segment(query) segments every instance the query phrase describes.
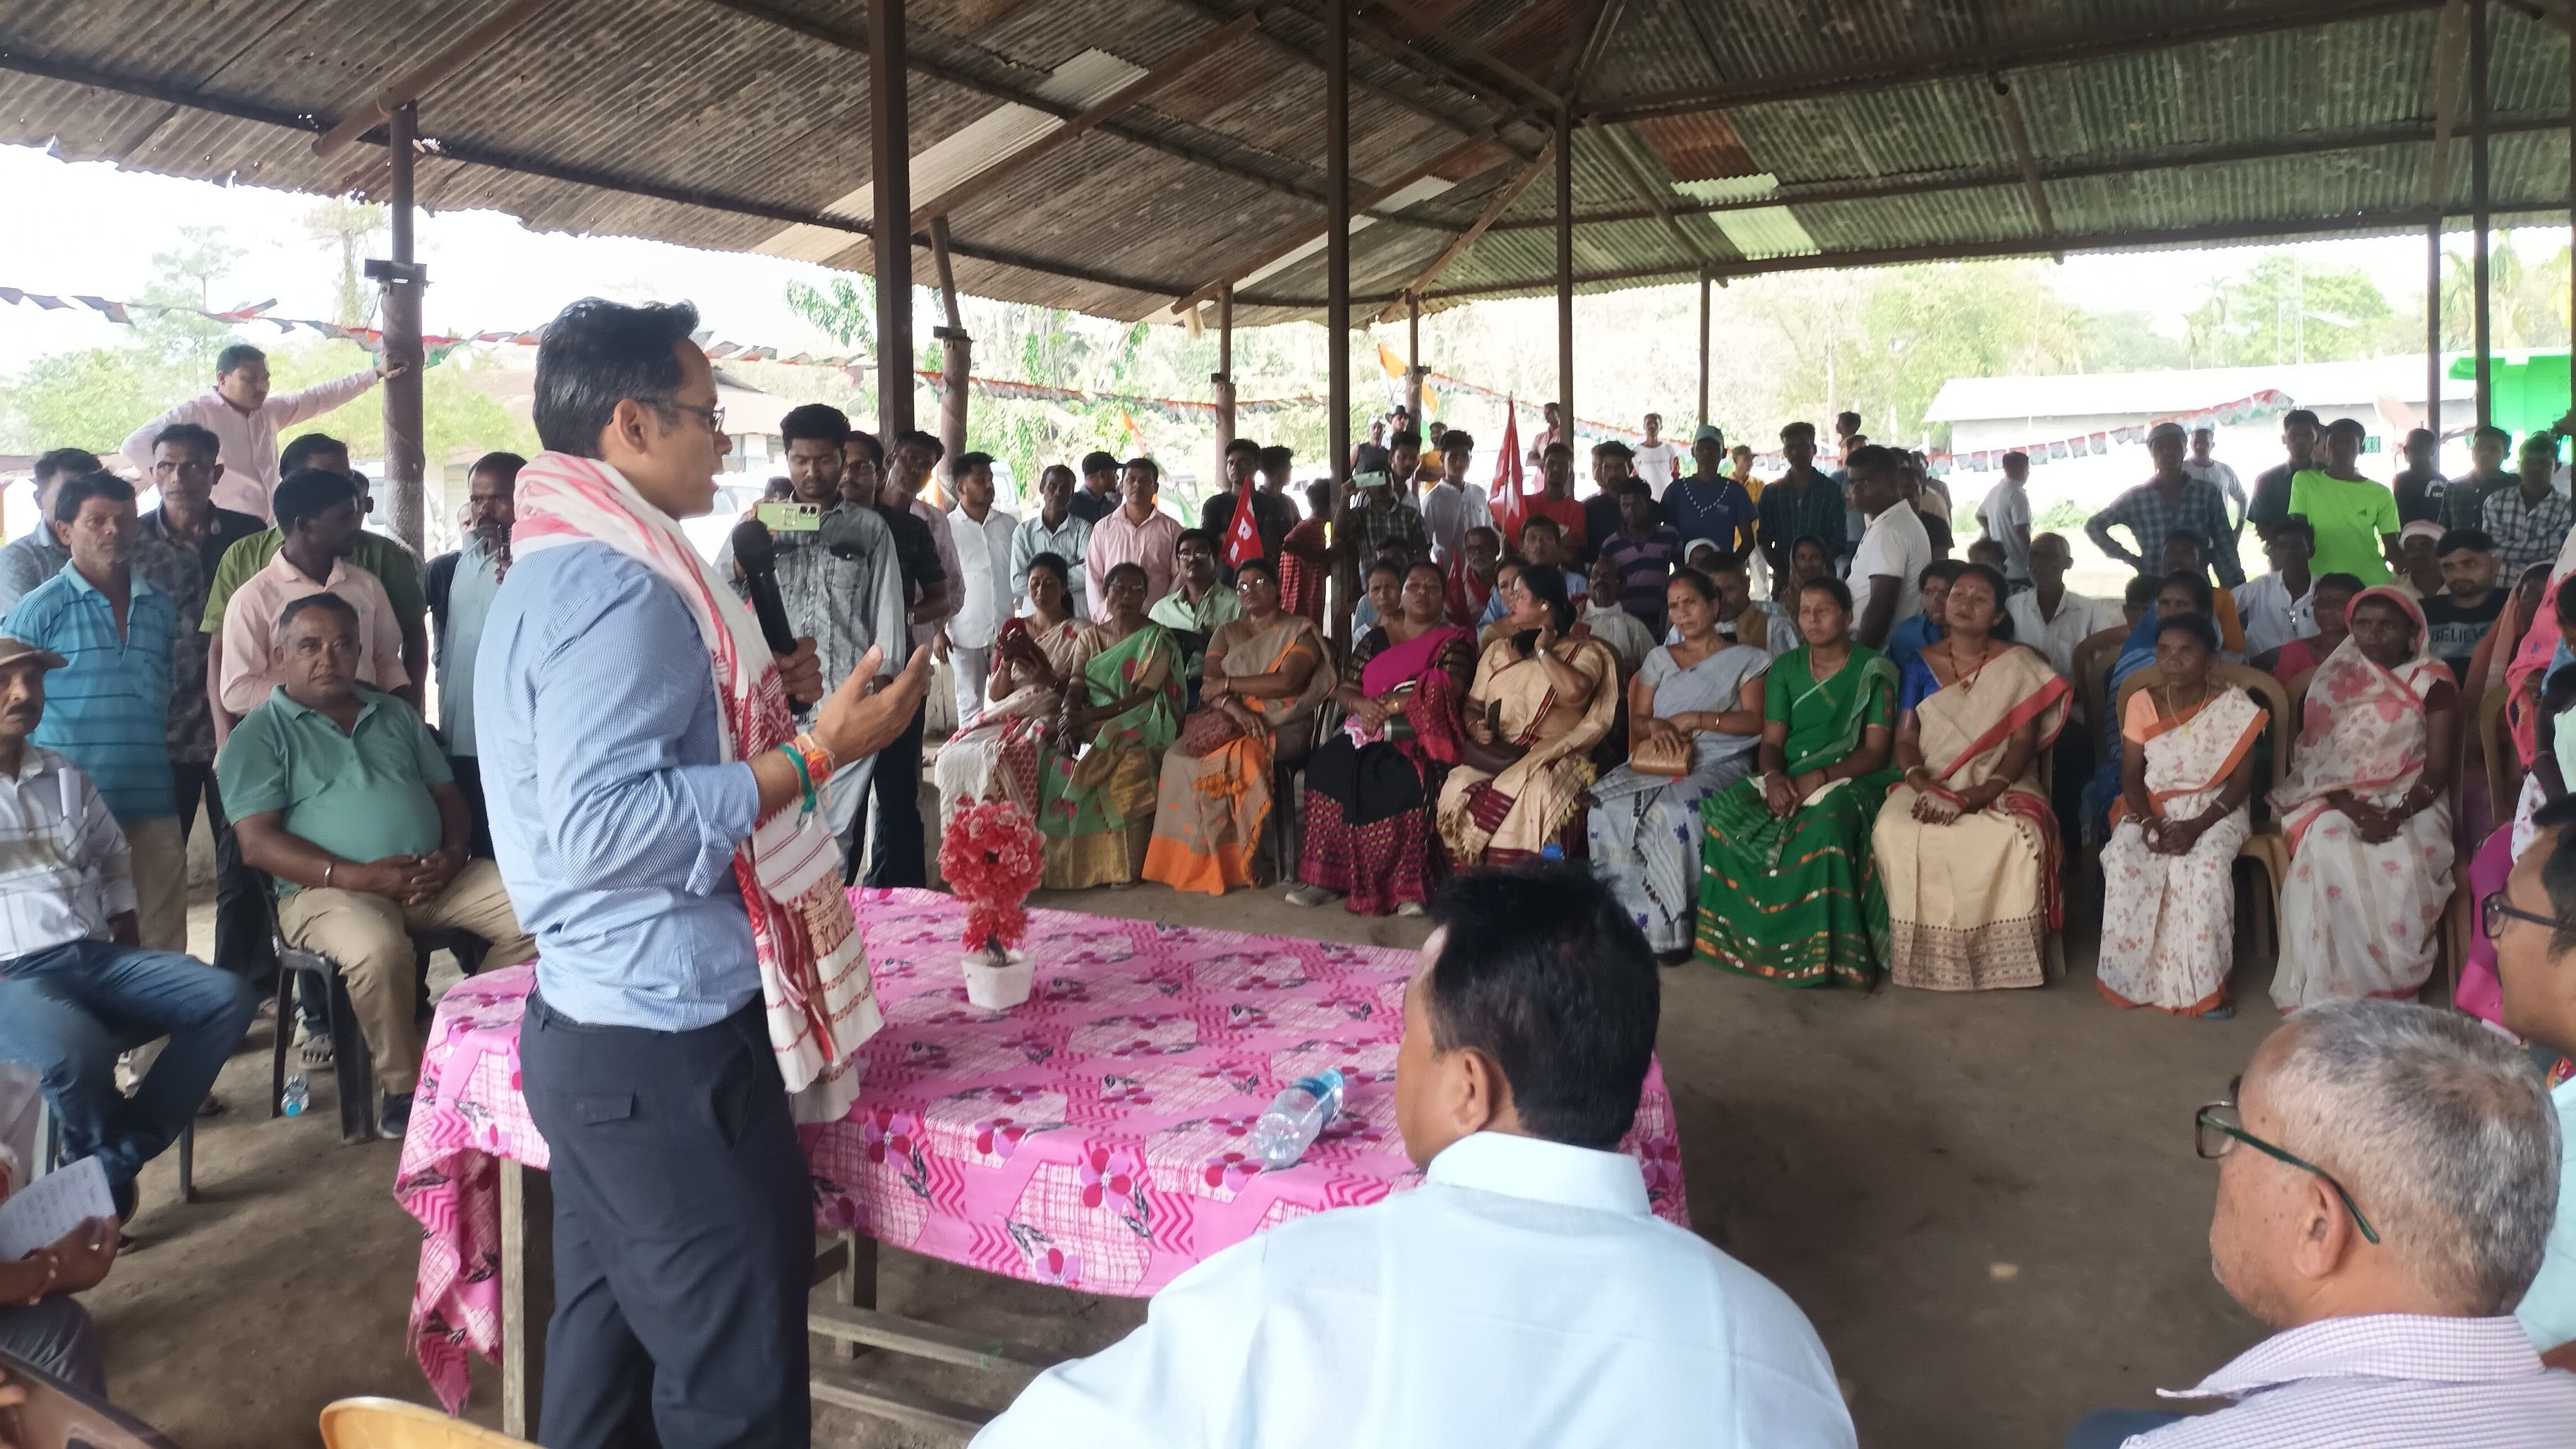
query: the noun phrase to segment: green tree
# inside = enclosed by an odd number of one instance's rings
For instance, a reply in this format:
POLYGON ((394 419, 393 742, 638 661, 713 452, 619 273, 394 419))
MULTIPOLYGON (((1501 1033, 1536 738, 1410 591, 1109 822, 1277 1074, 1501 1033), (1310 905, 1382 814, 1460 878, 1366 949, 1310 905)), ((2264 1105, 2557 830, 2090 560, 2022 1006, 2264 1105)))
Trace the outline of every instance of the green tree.
POLYGON ((2216 281, 2202 304, 2186 315, 2186 345, 2190 366, 2211 367, 2352 360, 2421 346, 2406 337, 2407 322, 2367 274, 2359 270, 2323 268, 2308 264, 2296 254, 2272 254, 2257 261, 2247 271, 2216 281))
POLYGON ((323 199, 305 211, 300 219, 308 236, 334 250, 339 270, 333 321, 346 328, 364 326, 374 295, 364 286, 362 263, 369 241, 389 228, 385 207, 342 197, 323 199))

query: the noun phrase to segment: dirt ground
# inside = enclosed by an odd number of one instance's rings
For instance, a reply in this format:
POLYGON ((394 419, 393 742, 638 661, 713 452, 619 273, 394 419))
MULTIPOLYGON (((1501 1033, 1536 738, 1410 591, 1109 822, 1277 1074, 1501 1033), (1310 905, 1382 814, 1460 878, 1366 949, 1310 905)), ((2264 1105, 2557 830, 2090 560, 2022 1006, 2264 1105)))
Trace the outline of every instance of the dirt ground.
MULTIPOLYGON (((2086 1408, 2153 1405, 2155 1388, 2189 1384, 2261 1336, 2211 1279, 2205 1243, 2215 1173, 2191 1152, 2190 1111, 2220 1094, 2274 1023, 2266 963, 2239 970, 2239 1019, 2201 1023, 2111 1009, 2090 984, 2090 921, 2075 920, 2073 974, 2043 990, 1955 997, 1907 991, 1797 993, 1691 966, 1666 972, 1660 1057, 1678 1109, 1689 1202, 1697 1231, 1781 1285, 1811 1316, 1833 1356, 1866 1446, 2053 1447, 2086 1408)), ((177 1203, 174 1153, 147 1171, 135 1250, 88 1300, 104 1329, 116 1399, 191 1449, 259 1449, 314 1443, 317 1410, 348 1394, 431 1400, 403 1342, 418 1232, 391 1197, 396 1146, 340 1147, 326 1082, 310 1116, 272 1122, 265 1117, 268 1027, 259 1024, 217 1087, 231 1110, 198 1133, 199 1205, 177 1203)), ((1024 1284, 888 1250, 881 1282, 884 1309, 1074 1354, 1104 1346, 1141 1320, 1143 1304, 1024 1284)), ((1288 908, 1273 889, 1215 900, 1147 888, 1040 898, 1032 904, 1180 923, 1413 947, 1423 924, 1288 908)), ((834 1445, 944 1445, 828 1408, 817 1413, 818 1441, 834 1445)), ((908 1365, 886 1374, 967 1402, 1005 1403, 1010 1384, 908 1365)), ((471 1418, 497 1424, 498 1374, 478 1373, 471 1418)), ((200 901, 193 926, 201 952, 211 941, 211 908, 200 901)))

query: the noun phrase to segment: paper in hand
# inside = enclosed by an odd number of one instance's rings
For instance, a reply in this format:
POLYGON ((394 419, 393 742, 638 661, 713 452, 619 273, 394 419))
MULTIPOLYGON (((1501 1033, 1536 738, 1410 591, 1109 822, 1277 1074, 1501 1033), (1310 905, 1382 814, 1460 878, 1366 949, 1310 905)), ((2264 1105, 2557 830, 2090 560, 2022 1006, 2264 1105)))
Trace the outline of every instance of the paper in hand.
POLYGON ((116 1213, 102 1164, 94 1157, 80 1159, 35 1181, 0 1205, 0 1261, 14 1261, 54 1243, 89 1219, 111 1217, 116 1213))

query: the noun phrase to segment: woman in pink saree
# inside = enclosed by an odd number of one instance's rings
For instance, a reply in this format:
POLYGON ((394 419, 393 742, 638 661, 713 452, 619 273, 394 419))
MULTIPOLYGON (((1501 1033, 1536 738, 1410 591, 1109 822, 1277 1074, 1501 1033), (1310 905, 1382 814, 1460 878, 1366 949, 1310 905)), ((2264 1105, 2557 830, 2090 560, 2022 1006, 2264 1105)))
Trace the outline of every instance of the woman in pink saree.
POLYGON ((2280 905, 2283 947, 2271 994, 2285 1011, 2341 996, 2415 996, 2432 973, 2439 943, 2439 924, 2452 890, 2455 852, 2448 791, 2456 750, 2458 690, 2448 668, 2430 655, 2421 608, 2400 590, 2380 585, 2355 597, 2348 637, 2316 672, 2305 699, 2302 731, 2290 774, 2271 794, 2294 852, 2280 905))

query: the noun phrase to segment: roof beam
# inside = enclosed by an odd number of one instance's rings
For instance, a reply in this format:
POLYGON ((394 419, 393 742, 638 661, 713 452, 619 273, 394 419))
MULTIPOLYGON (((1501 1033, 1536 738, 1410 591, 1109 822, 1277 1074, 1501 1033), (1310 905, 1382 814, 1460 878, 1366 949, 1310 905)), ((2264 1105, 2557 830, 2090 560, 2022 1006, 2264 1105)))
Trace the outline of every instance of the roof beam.
MULTIPOLYGON (((431 138, 422 141, 421 158, 478 167, 729 214, 834 229, 863 237, 873 234, 868 224, 824 213, 590 168, 525 157, 469 141, 431 138)), ((289 111, 84 67, 41 60, 0 45, 0 70, 131 96, 170 106, 311 134, 327 132, 331 122, 313 111, 289 111)), ((1165 279, 1150 279, 984 245, 955 243, 954 253, 993 264, 1152 295, 1169 295, 1182 284, 1165 279)), ((381 131, 370 131, 361 138, 369 145, 385 145, 381 131)), ((1247 305, 1267 305, 1255 297, 1247 305)))
MULTIPOLYGON (((1416 32, 1415 40, 1433 39, 1462 53, 1490 74, 1509 83, 1527 99, 1556 110, 1566 103, 1557 92, 1505 61, 1471 37, 1462 34, 1405 0, 1366 0, 1371 5, 1399 19, 1408 28, 1416 32)), ((1359 23, 1384 35, 1384 29, 1361 19, 1359 23)), ((1386 36, 1393 44, 1404 45, 1412 43, 1390 35, 1386 36)))
POLYGON ((2446 0, 2298 0, 2266 8, 2220 11, 2198 18, 2133 27, 2106 27, 2018 42, 2008 40, 1969 50, 1876 60, 1840 70, 1745 79, 1702 90, 1680 90, 1605 97, 1588 103, 1588 113, 1599 120, 1619 122, 1821 98, 1940 80, 1979 77, 1991 70, 2065 64, 2436 8, 2446 0))
POLYGON ((998 159, 914 210, 909 223, 916 232, 980 197, 1019 171, 1174 83, 1221 50, 1255 30, 1258 17, 1247 14, 1213 30, 1156 63, 1137 78, 1030 143, 998 159))
MULTIPOLYGON (((1430 106, 1402 88, 1383 85, 1355 73, 1347 78, 1351 88, 1421 117, 1460 135, 1474 134, 1475 127, 1430 106)), ((1315 49, 1292 44, 1262 23, 1256 35, 1283 60, 1321 73, 1323 63, 1315 49)), ((1237 14, 1214 0, 1168 0, 1172 4, 1212 22, 1224 22, 1237 14)), ((1266 0, 1240 13, 1255 15, 1257 22, 1266 22, 1273 14, 1289 14, 1319 26, 1321 22, 1282 0, 1266 0)))
POLYGON ((2056 227, 2023 111, 2000 69, 1989 72, 1992 103, 1998 118, 2005 130, 2018 165, 2027 199, 2042 241, 2050 244, 2047 248, 2055 260, 2063 263, 2064 253, 2054 246, 2056 227))
MULTIPOLYGON (((2234 143, 2138 156, 2113 157, 2041 167, 2041 180, 2056 182, 2258 160, 2278 159, 2384 146, 2424 144, 2433 138, 2432 126, 2421 122, 2313 135, 2283 142, 2234 143)), ((1676 214, 1687 215, 1888 199, 2013 185, 2022 175, 2017 169, 1946 173, 1936 176, 1805 187, 1742 199, 1679 206, 1676 214)), ((2490 136, 2563 130, 2570 124, 2567 115, 2544 115, 2492 120, 2487 129, 2490 136)), ((1577 226, 1655 219, 1652 210, 1636 209, 1578 215, 1577 226)), ((1493 223, 1492 230, 1517 231, 1553 228, 1553 218, 1520 218, 1493 223)), ((2464 125, 2455 134, 2472 134, 2464 125)))
POLYGON ((2426 159, 2424 204, 2429 207, 2444 204, 2449 196, 2449 147, 2457 125, 2462 88, 2459 84, 2467 36, 2467 0, 2447 0, 2440 17, 2434 53, 2435 119, 2426 159))
POLYGON ((1721 260, 1716 253, 1682 225, 1669 198, 1669 190, 1660 192, 1627 148, 1621 135, 1594 121, 1587 128, 1609 152, 1616 166, 1636 196, 1649 208, 1686 255, 1713 263, 1721 260))
MULTIPOLYGON (((1405 294, 1418 296, 1486 232, 1494 223, 1549 166, 1554 144, 1552 139, 1539 153, 1499 189, 1473 224, 1450 243, 1444 252, 1402 289, 1405 294)), ((1376 318, 1378 324, 1391 323, 1403 308, 1403 297, 1388 305, 1376 318)))
POLYGON ((328 158, 374 127, 386 123, 400 106, 414 102, 554 4, 559 0, 515 0, 502 10, 467 31, 420 65, 401 75, 313 142, 313 154, 328 158))
POLYGON ((1596 0, 1589 19, 1573 33, 1582 43, 1568 52, 1564 68, 1563 94, 1579 105, 1597 65, 1624 14, 1626 0, 1596 0))

